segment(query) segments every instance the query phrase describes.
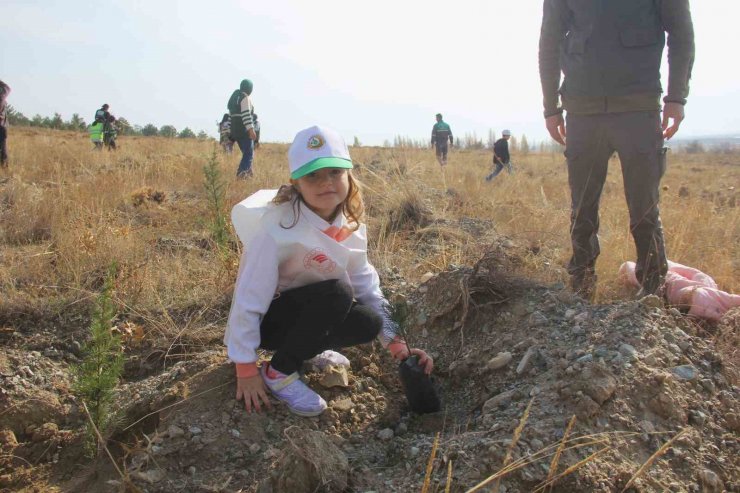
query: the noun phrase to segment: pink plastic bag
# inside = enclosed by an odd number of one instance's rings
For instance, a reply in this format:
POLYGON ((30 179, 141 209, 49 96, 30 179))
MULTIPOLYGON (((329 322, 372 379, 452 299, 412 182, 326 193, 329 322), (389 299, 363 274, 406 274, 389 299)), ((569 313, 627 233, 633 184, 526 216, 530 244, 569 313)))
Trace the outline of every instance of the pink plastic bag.
MULTIPOLYGON (((682 308, 688 308, 691 315, 717 322, 731 308, 740 306, 740 295, 735 295, 719 290, 716 283, 712 277, 697 269, 673 262, 668 261, 668 271, 665 282, 666 294, 669 303, 682 308)), ((641 287, 635 275, 635 262, 628 261, 620 265, 619 276, 623 283, 637 288, 641 287)))

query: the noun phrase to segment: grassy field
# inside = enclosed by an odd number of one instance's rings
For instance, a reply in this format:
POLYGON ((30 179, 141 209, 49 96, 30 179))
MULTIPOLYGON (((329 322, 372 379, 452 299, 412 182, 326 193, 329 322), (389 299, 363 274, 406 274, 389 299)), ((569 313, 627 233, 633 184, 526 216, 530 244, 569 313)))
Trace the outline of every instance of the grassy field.
MULTIPOLYGON (((117 262, 116 297, 123 310, 143 316, 164 333, 183 329, 166 314, 182 310, 206 313, 212 308, 222 315, 228 305, 238 262, 238 251, 213 249, 208 227, 212 221, 204 187, 203 169, 214 149, 214 143, 192 139, 121 138, 119 152, 93 152, 85 135, 13 127, 10 139, 11 167, 0 174, 0 306, 6 318, 30 310, 58 310, 93 299, 111 262, 117 262)), ((491 184, 482 180, 490 166, 490 151, 452 150, 447 168, 439 168, 431 150, 362 147, 351 149, 358 176, 365 186, 372 259, 378 268, 390 268, 412 283, 428 272, 438 272, 452 265, 472 264, 498 235, 506 235, 521 254, 526 275, 545 281, 567 281, 564 266, 570 254, 568 189, 564 157, 559 154, 514 155, 515 175, 502 174, 491 184)), ((740 155, 671 154, 661 204, 669 258, 701 269, 713 275, 723 289, 740 291, 740 211, 736 184, 740 184, 740 155)), ((634 258, 618 159, 612 161, 602 203, 598 300, 607 301, 628 295, 619 286, 615 275, 621 262, 634 258)), ((226 214, 233 204, 260 188, 275 188, 287 180, 286 145, 264 144, 255 154, 255 178, 241 182, 233 178, 240 155, 217 153, 218 166, 226 183, 226 214)))

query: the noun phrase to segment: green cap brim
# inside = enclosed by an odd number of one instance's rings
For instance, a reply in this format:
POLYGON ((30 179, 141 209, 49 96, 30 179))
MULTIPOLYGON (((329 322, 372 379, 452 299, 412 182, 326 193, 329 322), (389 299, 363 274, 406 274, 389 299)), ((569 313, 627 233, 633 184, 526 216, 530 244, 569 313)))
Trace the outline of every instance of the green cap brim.
POLYGON ((298 179, 310 173, 323 168, 337 168, 352 169, 353 167, 352 161, 346 159, 334 157, 326 157, 322 158, 318 158, 307 163, 291 174, 291 179, 298 179))

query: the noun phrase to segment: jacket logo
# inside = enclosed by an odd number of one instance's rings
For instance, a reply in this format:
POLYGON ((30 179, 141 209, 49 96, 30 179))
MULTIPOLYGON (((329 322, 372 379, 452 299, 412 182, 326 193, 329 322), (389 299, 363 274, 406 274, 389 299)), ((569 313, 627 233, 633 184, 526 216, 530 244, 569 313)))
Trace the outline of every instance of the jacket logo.
POLYGON ((320 149, 326 143, 321 135, 314 135, 309 138, 307 146, 309 149, 314 150, 320 149))
POLYGON ((336 262, 331 259, 321 248, 314 248, 305 255, 304 260, 304 267, 308 270, 315 269, 322 273, 328 273, 334 271, 336 267, 336 262))

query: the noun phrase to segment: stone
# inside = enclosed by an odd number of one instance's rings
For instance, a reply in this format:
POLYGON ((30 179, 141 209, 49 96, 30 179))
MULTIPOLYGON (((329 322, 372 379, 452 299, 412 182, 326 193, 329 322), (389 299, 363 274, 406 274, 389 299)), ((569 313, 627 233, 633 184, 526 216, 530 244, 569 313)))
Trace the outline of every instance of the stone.
POLYGON ((508 365, 512 359, 512 354, 509 352, 499 352, 496 356, 489 360, 486 366, 489 370, 496 370, 504 367, 508 365))
POLYGON ((152 484, 162 481, 166 476, 166 472, 161 469, 153 469, 146 471, 134 471, 131 475, 135 478, 146 482, 152 484))
POLYGON ((167 430, 167 433, 170 438, 175 438, 179 437, 184 436, 185 432, 182 429, 175 425, 170 425, 167 430))
POLYGON ((564 315, 567 320, 570 320, 574 318, 577 312, 573 309, 568 309, 565 311, 565 315, 564 315))
POLYGON ((408 428, 407 424, 402 422, 398 424, 395 430, 395 434, 398 436, 406 434, 408 430, 408 428))
POLYGON ((199 427, 195 425, 192 425, 188 427, 188 431, 192 434, 190 435, 198 435, 202 433, 202 429, 199 427))
POLYGON ((338 411, 342 412, 346 412, 351 410, 355 405, 350 397, 346 397, 348 398, 340 399, 336 400, 331 403, 331 408, 338 411))
POLYGON ((418 447, 412 446, 409 450, 409 454, 408 454, 410 458, 414 458, 416 457, 420 454, 420 450, 418 447))
POLYGON ((724 485, 720 478, 717 474, 712 471, 708 469, 703 469, 699 474, 699 480, 703 488, 702 491, 708 493, 721 493, 724 489, 724 485))
POLYGON ((516 369, 516 373, 519 375, 523 374, 527 370, 535 355, 537 351, 535 347, 530 347, 524 355, 520 361, 516 369))
POLYGON ((529 323, 531 327, 540 327, 548 325, 548 319, 545 315, 538 311, 535 311, 529 318, 529 323))
POLYGON ((423 284, 430 280, 431 279, 435 276, 435 274, 431 272, 426 272, 426 273, 422 275, 420 279, 420 283, 423 284))
POLYGON ((35 443, 41 442, 49 439, 54 437, 58 432, 58 425, 55 423, 45 423, 40 427, 36 428, 32 436, 31 441, 35 443))
POLYGON ((593 354, 589 353, 588 353, 576 359, 576 362, 581 364, 586 363, 592 362, 594 358, 593 359, 593 354))
POLYGON ((273 492, 310 493, 320 491, 328 493, 346 491, 348 486, 350 469, 347 457, 340 448, 333 444, 330 438, 324 432, 301 429, 295 426, 285 429, 286 445, 270 474, 273 492))
POLYGON ((597 404, 601 405, 613 395, 616 390, 617 384, 616 378, 607 370, 599 366, 593 366, 584 370, 581 375, 580 380, 577 385, 577 389, 583 392, 596 402, 597 404))
POLYGON ((688 419, 690 424, 701 427, 705 424, 707 417, 704 413, 698 410, 690 410, 688 419))
POLYGON ((513 391, 507 391, 499 394, 487 400, 484 404, 482 410, 483 414, 488 414, 494 412, 499 408, 503 408, 507 407, 510 403, 513 397, 514 393, 513 391))
POLYGON ((714 382, 710 379, 702 379, 700 382, 701 386, 708 392, 713 394, 716 390, 716 388, 714 382))
POLYGON ((341 387, 345 388, 349 387, 349 379, 347 371, 344 366, 335 366, 330 365, 326 369, 319 382, 324 388, 341 387))
POLYGON ((249 450, 250 454, 254 455, 258 453, 259 452, 261 447, 260 446, 258 443, 254 443, 249 446, 249 450))
POLYGON ((651 421, 643 420, 638 423, 639 428, 646 433, 654 433, 656 430, 654 425, 651 421))
POLYGON ((241 434, 239 430, 235 429, 230 429, 229 432, 234 438, 239 438, 241 434))
POLYGON ((579 325, 577 324, 572 327, 571 332, 572 334, 578 336, 583 335, 585 334, 585 330, 579 325))
POLYGON ((0 445, 5 448, 15 448, 18 444, 17 439, 15 434, 12 430, 4 429, 0 431, 0 445))
POLYGON ((675 376, 680 380, 685 381, 696 381, 699 377, 699 371, 692 365, 681 365, 671 369, 671 373, 675 376))
POLYGON ((574 317, 574 321, 579 324, 584 322, 588 320, 590 317, 590 313, 586 311, 585 311, 578 314, 574 317))
POLYGON ((731 430, 736 433, 740 433, 740 415, 734 412, 727 412, 724 416, 727 426, 731 430))
POLYGON ((687 420, 685 411, 681 408, 680 404, 669 392, 661 391, 648 401, 648 408, 657 415, 665 419, 669 419, 677 421, 681 423, 686 423, 687 420))
POLYGON ((590 418, 594 416, 599 413, 600 408, 599 404, 592 399, 586 395, 582 395, 577 397, 575 401, 575 411, 577 416, 582 419, 586 419, 590 418))
POLYGON ((658 364, 658 359, 655 353, 651 352, 651 353, 646 354, 643 360, 644 363, 649 366, 657 366, 658 364))
POLYGON ((384 428, 386 429, 381 430, 377 433, 377 437, 382 441, 387 441, 391 440, 394 436, 394 432, 393 430, 389 428, 384 428))
POLYGON ((632 346, 628 344, 624 343, 619 346, 619 352, 625 359, 629 361, 636 361, 639 355, 636 349, 632 346))

